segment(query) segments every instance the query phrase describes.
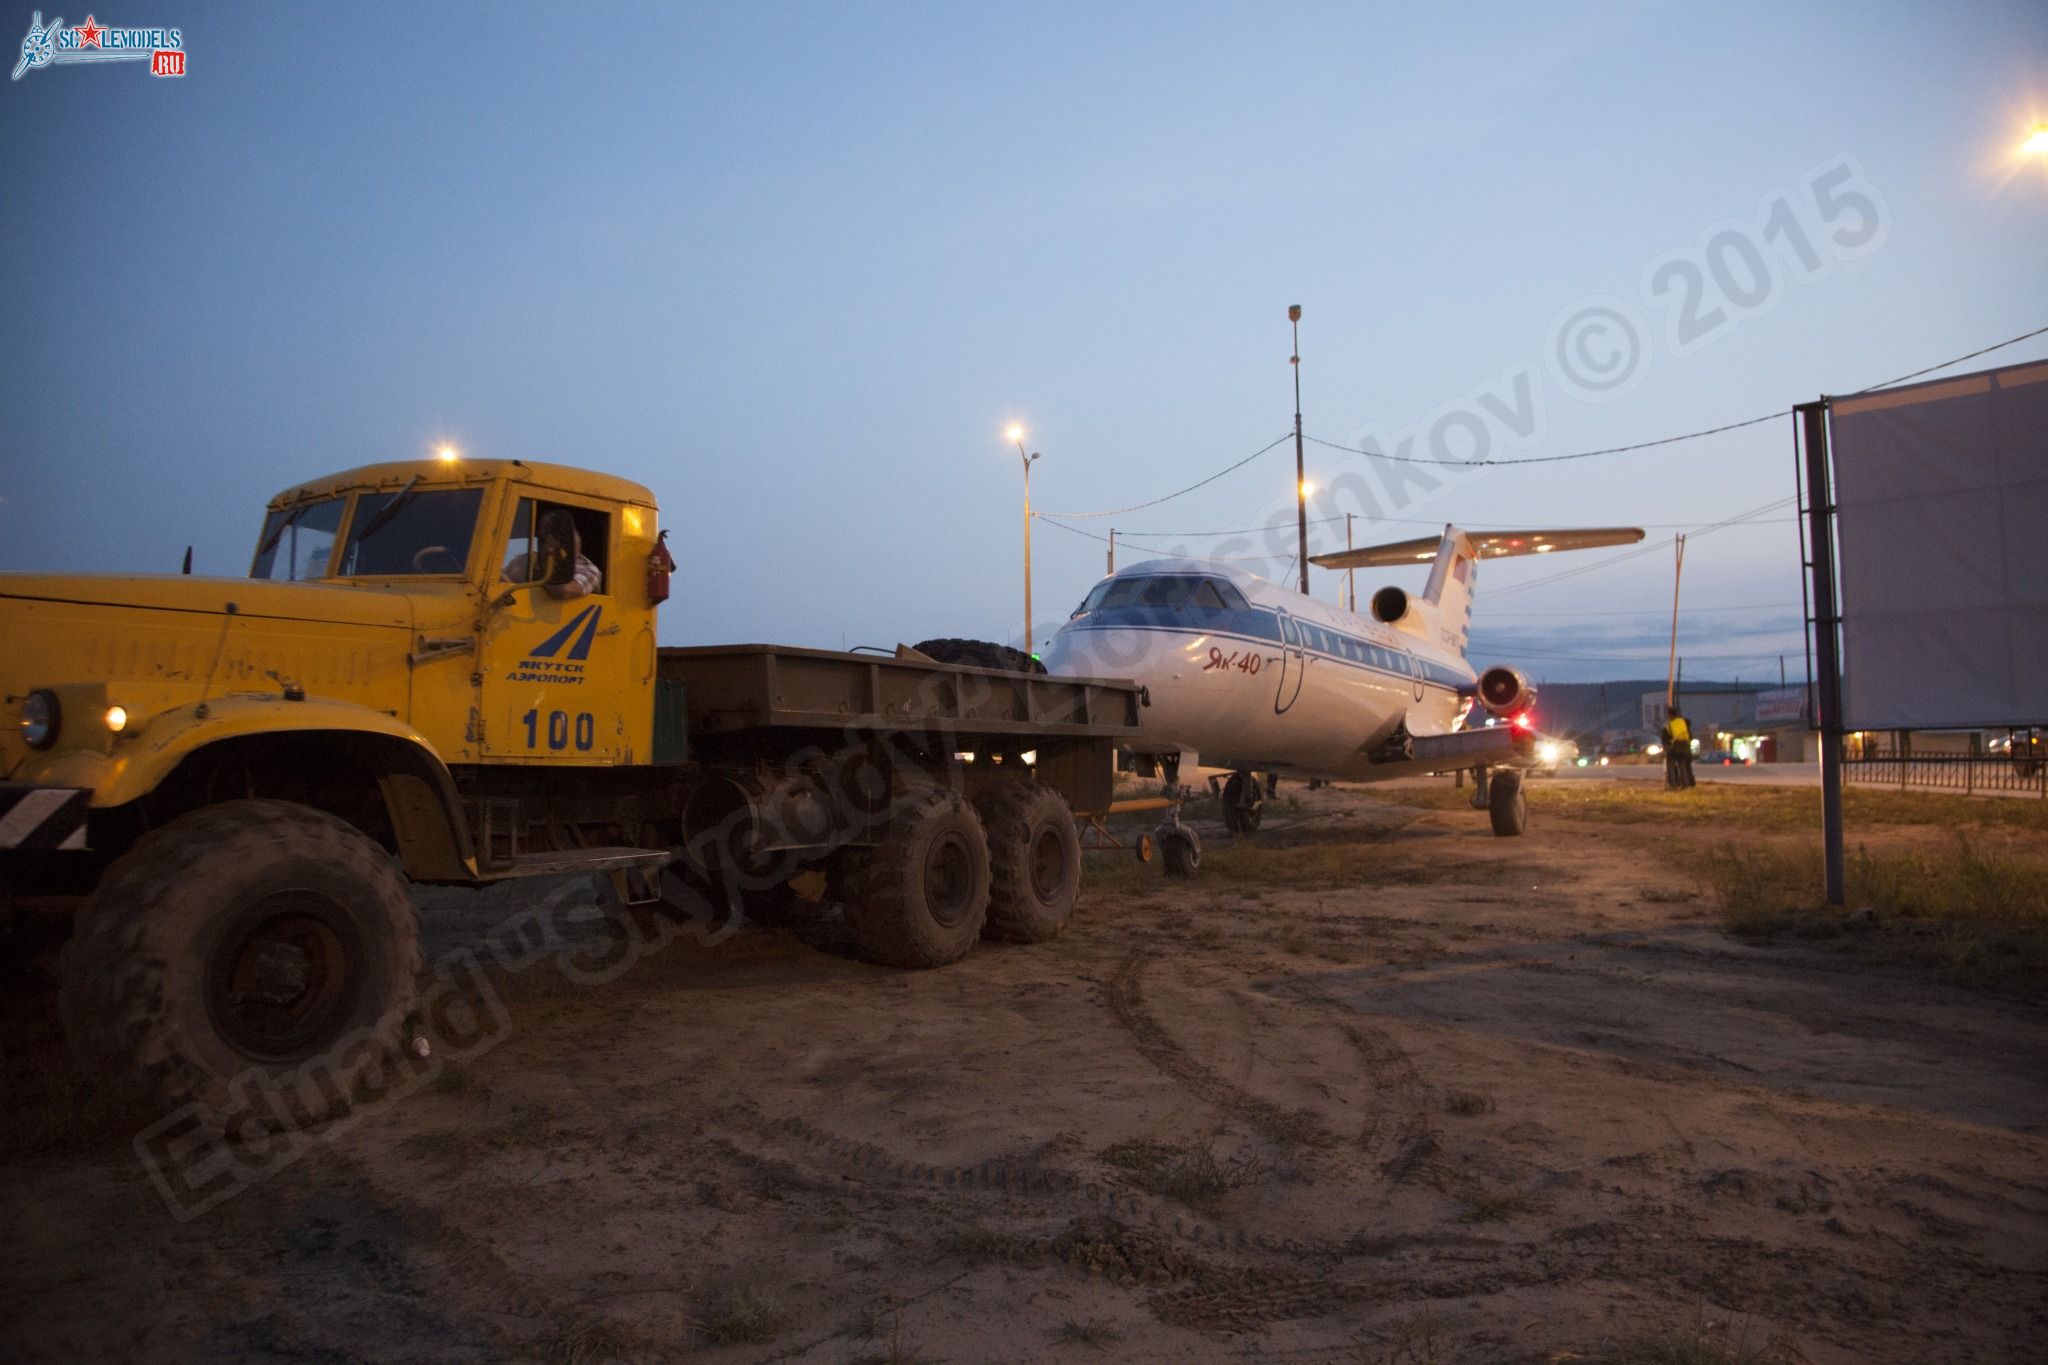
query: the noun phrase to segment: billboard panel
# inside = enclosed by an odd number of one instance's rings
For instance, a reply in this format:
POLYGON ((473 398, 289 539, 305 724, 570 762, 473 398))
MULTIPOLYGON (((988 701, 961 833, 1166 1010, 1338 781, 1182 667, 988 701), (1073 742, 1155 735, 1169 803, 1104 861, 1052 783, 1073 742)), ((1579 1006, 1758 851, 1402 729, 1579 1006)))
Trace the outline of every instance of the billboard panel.
POLYGON ((2040 362, 1833 401, 1830 406, 1830 438, 1835 478, 1844 648, 1843 721, 1848 729, 1971 728, 2048 724, 2048 363, 2040 362))

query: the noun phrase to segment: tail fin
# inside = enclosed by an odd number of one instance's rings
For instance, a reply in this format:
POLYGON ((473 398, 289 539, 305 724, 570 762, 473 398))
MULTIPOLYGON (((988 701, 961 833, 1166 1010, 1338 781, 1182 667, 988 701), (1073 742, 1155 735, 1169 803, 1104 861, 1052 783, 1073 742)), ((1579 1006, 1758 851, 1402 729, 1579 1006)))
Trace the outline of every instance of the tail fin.
POLYGON ((1455 640, 1455 646, 1462 654, 1467 644, 1478 551, 1469 535, 1448 525, 1439 542, 1428 582, 1423 593, 1424 602, 1435 607, 1439 636, 1447 644, 1455 640))
POLYGON ((1436 609, 1438 632, 1462 651, 1468 635, 1477 561, 1484 559, 1633 544, 1645 539, 1641 528, 1597 528, 1469 533, 1447 524, 1440 538, 1420 538, 1312 556, 1309 562, 1328 569, 1403 566, 1434 560, 1422 601, 1436 609))

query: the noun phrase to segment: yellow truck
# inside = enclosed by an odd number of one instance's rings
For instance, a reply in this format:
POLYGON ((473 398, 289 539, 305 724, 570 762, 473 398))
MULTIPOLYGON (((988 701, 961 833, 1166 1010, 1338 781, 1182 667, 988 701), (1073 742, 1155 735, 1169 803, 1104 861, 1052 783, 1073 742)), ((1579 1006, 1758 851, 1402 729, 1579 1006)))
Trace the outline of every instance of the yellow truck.
POLYGON ((674 568, 647 488, 566 466, 503 460, 374 464, 286 490, 269 503, 248 577, 0 574, 0 914, 14 943, 52 925, 65 934, 57 987, 68 1043, 88 1073, 168 1108, 255 1096, 307 1122, 345 1105, 351 1082, 405 1041, 421 961, 409 883, 467 884, 588 872, 637 913, 719 914, 801 887, 841 902, 861 952, 880 963, 919 968, 958 960, 983 936, 1036 942, 1059 932, 1072 911, 1081 869, 1075 822, 1109 807, 1115 747, 1138 733, 1141 696, 1131 685, 943 664, 916 652, 853 654, 763 645, 662 649, 655 625, 674 568))

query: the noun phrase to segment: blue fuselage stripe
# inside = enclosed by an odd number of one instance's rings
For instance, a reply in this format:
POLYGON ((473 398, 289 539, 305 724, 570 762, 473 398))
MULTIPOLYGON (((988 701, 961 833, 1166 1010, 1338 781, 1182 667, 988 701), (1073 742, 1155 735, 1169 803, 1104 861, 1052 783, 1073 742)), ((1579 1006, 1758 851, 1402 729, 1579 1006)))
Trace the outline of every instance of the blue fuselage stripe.
MULTIPOLYGON (((1069 623, 1062 631, 1129 630, 1188 636, 1196 635, 1285 648, 1279 617, 1274 612, 1233 610, 1206 611, 1195 617, 1166 608, 1131 607, 1100 610, 1069 623)), ((1335 640, 1346 641, 1367 652, 1375 651, 1407 661, 1415 656, 1341 632, 1297 621, 1296 628, 1304 642, 1296 647, 1318 659, 1411 684, 1417 679, 1404 668, 1385 667, 1335 653, 1310 641, 1318 634, 1335 640)), ((1420 659, 1424 683, 1457 692, 1469 692, 1475 679, 1427 659, 1420 659)))

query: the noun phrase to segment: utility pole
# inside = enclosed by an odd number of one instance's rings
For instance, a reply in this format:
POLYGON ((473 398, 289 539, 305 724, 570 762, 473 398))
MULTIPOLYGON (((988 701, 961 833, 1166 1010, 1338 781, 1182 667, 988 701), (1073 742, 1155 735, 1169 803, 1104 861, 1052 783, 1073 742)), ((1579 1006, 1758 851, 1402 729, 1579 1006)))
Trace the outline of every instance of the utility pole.
POLYGON ((1675 701, 1677 671, 1676 638, 1678 628, 1679 596, 1685 538, 1682 533, 1675 536, 1676 564, 1674 575, 1674 599, 1671 630, 1670 663, 1667 675, 1667 714, 1675 701))
MULTIPOLYGON (((1357 608, 1355 585, 1355 567, 1347 569, 1349 609, 1355 613, 1357 608)), ((1345 515, 1346 523, 1346 547, 1349 552, 1353 547, 1353 514, 1348 511, 1345 515)))
POLYGON ((1293 353, 1290 358, 1293 369, 1295 397, 1294 431, 1297 457, 1298 555, 1300 570, 1300 591, 1306 596, 1309 591, 1309 571, 1306 534, 1306 482, 1300 390, 1300 367, 1298 325, 1302 310, 1299 305, 1291 305, 1288 311, 1293 337, 1293 353))
POLYGON ((1107 560, 1107 572, 1110 576, 1115 574, 1116 529, 1112 526, 1109 533, 1107 560))
POLYGON ((1031 464, 1041 457, 1037 452, 1026 454, 1023 442, 1024 428, 1013 424, 1006 433, 1015 444, 1022 463, 1024 483, 1023 522, 1025 641, 1024 649, 1027 656, 1035 656, 1033 617, 1031 559, 1031 531, 1032 517, 1029 488, 1031 464))

